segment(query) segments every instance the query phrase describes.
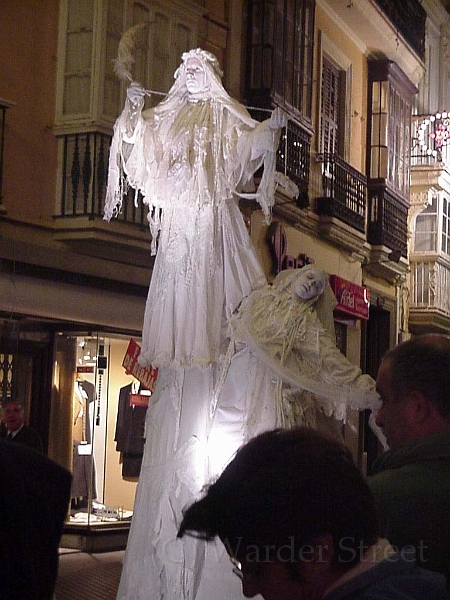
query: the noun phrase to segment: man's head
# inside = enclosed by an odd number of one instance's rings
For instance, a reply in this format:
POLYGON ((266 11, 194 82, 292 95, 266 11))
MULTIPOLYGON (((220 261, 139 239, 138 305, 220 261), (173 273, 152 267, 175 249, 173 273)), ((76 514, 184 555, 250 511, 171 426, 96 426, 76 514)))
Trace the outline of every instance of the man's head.
POLYGON ((3 406, 3 419, 7 427, 8 431, 12 432, 16 431, 21 428, 24 423, 25 416, 24 411, 22 404, 18 401, 7 401, 3 406))
POLYGON ((378 532, 375 506, 370 491, 345 446, 333 439, 307 428, 276 430, 259 435, 241 448, 216 482, 210 486, 205 497, 191 506, 185 513, 178 535, 192 533, 206 540, 219 536, 230 556, 240 566, 244 594, 250 597, 259 593, 267 600, 285 595, 306 599, 313 592, 317 598, 335 578, 359 561, 364 550, 376 541, 378 532))
POLYGON ((405 443, 418 440, 450 429, 450 336, 439 334, 425 334, 411 339, 395 347, 386 354, 380 366, 377 377, 377 389, 383 403, 376 416, 376 423, 384 430, 389 446, 395 448, 405 443))

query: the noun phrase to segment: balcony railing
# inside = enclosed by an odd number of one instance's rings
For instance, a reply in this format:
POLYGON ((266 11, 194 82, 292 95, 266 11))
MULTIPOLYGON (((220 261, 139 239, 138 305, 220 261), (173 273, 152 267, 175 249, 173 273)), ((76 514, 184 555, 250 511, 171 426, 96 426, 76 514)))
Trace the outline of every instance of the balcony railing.
POLYGON ((450 111, 438 113, 431 115, 417 115, 412 117, 412 130, 411 163, 412 166, 426 165, 431 166, 440 164, 444 164, 450 167, 450 111))
POLYGON ((333 216, 361 232, 365 233, 366 219, 367 191, 367 177, 352 167, 336 154, 325 153, 317 155, 316 160, 321 166, 321 189, 314 191, 318 196, 315 201, 315 211, 317 215, 333 216))
POLYGON ((431 260, 411 262, 411 277, 412 279, 410 309, 415 310, 439 312, 444 316, 450 317, 450 271, 449 267, 439 262, 431 260))
POLYGON ((378 246, 382 245, 386 246, 392 250, 399 252, 401 256, 407 257, 407 221, 409 205, 405 200, 393 194, 385 185, 369 183, 368 188, 368 217, 367 240, 370 244, 378 246))
POLYGON ((376 2, 392 23, 397 30, 411 46, 420 58, 423 60, 425 55, 425 26, 427 14, 419 0, 376 0, 376 2))
MULTIPOLYGON (((103 216, 103 209, 106 189, 110 142, 111 136, 94 131, 66 135, 62 138, 63 150, 63 169, 62 174, 61 197, 56 216, 61 218, 84 217, 91 219, 103 216)), ((126 199, 123 203, 121 214, 118 216, 118 220, 147 229, 146 210, 141 201, 137 208, 134 204, 134 190, 130 190, 126 199)))
MULTIPOLYGON (((310 170, 311 140, 311 136, 303 127, 290 117, 288 120, 287 127, 283 129, 277 154, 277 160, 276 167, 278 171, 284 174, 296 184, 299 190, 299 195, 296 203, 301 208, 309 207, 309 198, 308 194, 310 170)), ((260 121, 268 118, 269 110, 253 108, 250 111, 253 118, 260 121)))
MULTIPOLYGON (((94 131, 66 135, 62 137, 63 166, 60 202, 55 215, 58 218, 87 217, 91 219, 103 216, 103 208, 105 196, 111 136, 94 131)), ((289 120, 287 127, 283 132, 277 155, 277 169, 289 177, 299 188, 299 197, 296 203, 301 207, 308 206, 308 195, 310 160, 310 136, 296 122, 289 120)), ((142 202, 138 202, 138 208, 134 204, 134 190, 130 189, 117 220, 147 228, 146 209, 142 202)), ((257 111, 258 115, 253 114, 254 118, 267 118, 267 111, 257 111)))

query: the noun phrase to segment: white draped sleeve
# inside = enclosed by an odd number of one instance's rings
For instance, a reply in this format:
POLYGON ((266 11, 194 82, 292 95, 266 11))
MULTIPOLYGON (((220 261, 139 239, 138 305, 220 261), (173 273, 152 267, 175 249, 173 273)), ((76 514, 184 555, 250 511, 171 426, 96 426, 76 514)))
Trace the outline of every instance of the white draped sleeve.
POLYGON ((134 104, 127 99, 123 110, 115 124, 110 149, 107 186, 104 210, 104 219, 110 221, 112 217, 116 217, 121 211, 124 196, 131 185, 137 190, 141 187, 137 182, 139 176, 136 165, 132 166, 130 158, 135 156, 133 150, 140 147, 144 129, 143 116, 142 118, 143 99, 134 104))
POLYGON ((258 124, 252 132, 240 138, 238 144, 238 155, 242 157, 240 167, 241 171, 238 178, 241 191, 237 190, 238 195, 244 198, 256 200, 262 208, 266 223, 270 223, 272 210, 275 200, 275 190, 276 180, 275 176, 276 166, 276 154, 280 138, 280 129, 272 129, 269 125, 269 119, 258 124), (263 173, 257 191, 249 193, 245 191, 252 182, 254 173, 263 165, 263 173))

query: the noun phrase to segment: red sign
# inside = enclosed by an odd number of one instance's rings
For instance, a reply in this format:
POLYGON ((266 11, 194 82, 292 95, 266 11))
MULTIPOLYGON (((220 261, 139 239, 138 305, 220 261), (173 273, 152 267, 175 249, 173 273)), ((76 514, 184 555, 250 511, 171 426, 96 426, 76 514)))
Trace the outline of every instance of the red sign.
POLYGON ((329 281, 338 302, 335 311, 363 319, 368 320, 369 316, 370 297, 368 289, 353 283, 336 275, 329 275, 329 281))
POLYGON ((153 367, 141 367, 137 361, 141 348, 134 339, 130 339, 128 347, 123 360, 122 365, 125 369, 127 373, 133 375, 141 384, 144 387, 153 393, 158 372, 158 369, 154 369, 153 367))
POLYGON ((149 399, 150 397, 149 395, 139 394, 130 394, 129 401, 130 406, 147 407, 148 407, 149 403, 149 399))
POLYGON ((76 371, 81 374, 86 373, 90 373, 88 374, 94 373, 94 366, 77 366, 76 371))

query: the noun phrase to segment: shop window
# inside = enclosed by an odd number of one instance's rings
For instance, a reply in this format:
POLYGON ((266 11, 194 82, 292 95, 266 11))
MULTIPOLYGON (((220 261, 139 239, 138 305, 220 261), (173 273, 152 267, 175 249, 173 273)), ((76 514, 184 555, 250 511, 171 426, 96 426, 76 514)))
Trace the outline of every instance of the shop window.
POLYGON ((105 335, 99 332, 60 332, 55 337, 55 347, 53 373, 52 408, 49 441, 49 455, 71 470, 73 476, 70 509, 61 545, 68 547, 78 547, 80 537, 83 533, 96 534, 108 528, 118 532, 123 531, 125 541, 131 519, 137 482, 142 462, 145 441, 144 432, 145 414, 150 401, 155 378, 146 380, 145 385, 130 372, 131 364, 128 359, 130 344, 139 346, 139 342, 123 336, 105 335))

